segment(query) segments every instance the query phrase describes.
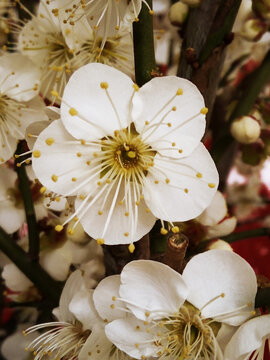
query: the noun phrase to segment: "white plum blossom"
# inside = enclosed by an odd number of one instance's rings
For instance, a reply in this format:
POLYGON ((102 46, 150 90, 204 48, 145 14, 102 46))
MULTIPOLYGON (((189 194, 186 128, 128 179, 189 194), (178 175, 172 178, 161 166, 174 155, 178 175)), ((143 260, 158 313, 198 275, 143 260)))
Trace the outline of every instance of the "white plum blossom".
MULTIPOLYGON (((188 263, 182 276, 164 264, 148 260, 134 261, 125 266, 121 274, 121 282, 118 301, 122 301, 131 312, 128 316, 110 322, 105 328, 106 336, 120 349, 136 359, 143 359, 147 357, 157 357, 161 359, 195 359, 202 358, 206 360, 211 359, 224 359, 217 337, 220 329, 225 325, 236 327, 255 314, 254 304, 257 286, 255 273, 247 262, 235 253, 224 250, 211 250, 193 257, 188 263)), ((112 312, 120 307, 115 306, 105 309, 112 312)))
POLYGON ((270 315, 263 315, 254 318, 246 322, 242 325, 239 328, 229 341, 225 349, 224 358, 226 360, 264 360, 264 353, 270 355, 270 315))
POLYGON ((44 112, 45 107, 38 95, 40 79, 40 72, 31 61, 22 55, 18 54, 6 54, 0 57, 0 163, 4 163, 12 157, 16 149, 18 140, 25 138, 25 128, 35 121, 40 121, 46 119, 44 112))
POLYGON ((235 216, 228 217, 228 210, 227 206, 226 201, 223 195, 220 191, 217 191, 211 203, 204 211, 200 216, 196 218, 196 221, 200 223, 204 227, 205 231, 205 239, 210 239, 222 237, 227 235, 233 232, 237 224, 237 220, 235 216))
POLYGON ((209 205, 216 191, 218 183, 218 174, 214 163, 208 152, 200 141, 205 129, 205 115, 207 111, 202 96, 194 84, 187 80, 175 77, 165 77, 155 78, 140 88, 126 75, 108 66, 96 63, 83 66, 73 74, 65 89, 61 104, 61 120, 55 121, 42 132, 35 143, 33 151, 32 164, 35 175, 46 188, 64 196, 76 196, 75 211, 71 218, 81 223, 85 231, 100 243, 113 244, 128 244, 138 240, 151 229, 158 218, 168 222, 173 231, 179 231, 172 222, 188 220, 197 216, 209 205))

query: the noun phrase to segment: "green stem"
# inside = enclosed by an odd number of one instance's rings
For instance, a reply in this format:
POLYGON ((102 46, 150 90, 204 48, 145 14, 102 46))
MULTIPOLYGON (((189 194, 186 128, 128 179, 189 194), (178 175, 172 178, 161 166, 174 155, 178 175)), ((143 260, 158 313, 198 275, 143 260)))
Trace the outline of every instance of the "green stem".
POLYGON ((22 248, 13 241, 13 239, 0 228, 0 248, 21 271, 25 274, 42 293, 45 297, 49 299, 54 306, 58 305, 59 300, 62 289, 62 284, 56 281, 50 277, 38 263, 33 263, 22 248))
MULTIPOLYGON (((153 15, 149 14, 149 10, 145 4, 143 4, 142 9, 139 15, 139 21, 133 23, 133 38, 134 50, 135 70, 136 82, 140 87, 153 78, 153 71, 156 71, 155 55, 154 48, 153 25, 153 15)), ((147 0, 147 2, 152 9, 152 0, 147 0)))
POLYGON ((270 230, 267 228, 259 228, 257 229, 253 229, 241 232, 232 233, 232 234, 222 237, 222 240, 227 241, 225 242, 231 243, 236 241, 243 240, 248 238, 252 238, 260 236, 270 236, 270 230))
MULTIPOLYGON (((29 251, 28 253, 30 258, 33 262, 37 262, 39 258, 39 251, 40 247, 39 240, 39 233, 36 218, 35 212, 29 180, 27 176, 26 171, 24 166, 18 167, 16 166, 17 173, 19 182, 19 187, 23 200, 25 211, 28 228, 29 246, 29 251)), ((16 154, 19 154, 23 152, 23 144, 24 143, 20 142, 17 147, 16 154)), ((18 162, 19 164, 18 158, 15 162, 15 166, 18 162)))

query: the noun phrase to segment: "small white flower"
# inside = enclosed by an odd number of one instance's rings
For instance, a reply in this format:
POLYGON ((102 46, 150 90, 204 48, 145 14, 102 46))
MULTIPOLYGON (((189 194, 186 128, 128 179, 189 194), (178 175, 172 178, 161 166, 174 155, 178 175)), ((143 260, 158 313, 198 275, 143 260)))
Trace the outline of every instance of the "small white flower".
POLYGON ((44 105, 42 101, 38 96, 40 77, 40 73, 33 63, 25 57, 19 54, 6 54, 0 57, 0 163, 3 163, 12 157, 17 145, 18 139, 24 139, 26 127, 35 121, 40 121, 46 119, 44 112, 44 105))
POLYGON ((243 324, 232 337, 229 342, 225 349, 224 358, 226 360, 244 360, 248 359, 255 360, 264 360, 264 352, 269 355, 270 353, 270 315, 263 315, 252 319, 243 324))
MULTIPOLYGON (((121 274, 120 298, 133 315, 113 321, 104 328, 109 339, 120 349, 135 358, 139 359, 151 356, 161 359, 196 359, 201 356, 204 360, 213 359, 223 359, 217 336, 222 324, 237 326, 255 313, 253 309, 257 286, 255 273, 247 262, 234 253, 223 250, 212 250, 196 256, 190 260, 185 269, 182 276, 167 266, 158 262, 141 260, 132 262, 125 266, 121 274)), ((112 314, 115 309, 110 308, 112 314)))
POLYGON ((61 106, 61 121, 55 121, 39 135, 33 150, 41 156, 31 158, 34 171, 41 183, 49 189, 64 196, 76 196, 74 217, 81 223, 87 233, 101 243, 116 244, 131 243, 138 240, 153 227, 156 217, 169 222, 174 231, 173 221, 185 221, 199 215, 210 203, 216 191, 218 180, 218 175, 213 161, 200 140, 204 132, 206 108, 202 97, 196 86, 187 80, 174 77, 155 78, 140 89, 129 77, 113 68, 99 64, 88 64, 74 73, 65 89, 61 106))

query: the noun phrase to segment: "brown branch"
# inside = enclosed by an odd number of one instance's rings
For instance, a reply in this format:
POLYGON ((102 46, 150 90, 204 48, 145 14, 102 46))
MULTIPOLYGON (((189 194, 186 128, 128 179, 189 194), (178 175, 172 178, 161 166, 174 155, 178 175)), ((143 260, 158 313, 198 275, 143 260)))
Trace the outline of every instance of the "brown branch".
POLYGON ((180 273, 182 272, 184 265, 184 260, 189 241, 187 237, 183 234, 182 233, 178 233, 176 234, 170 235, 167 240, 167 246, 164 258, 163 257, 163 262, 168 265, 176 271, 180 273))

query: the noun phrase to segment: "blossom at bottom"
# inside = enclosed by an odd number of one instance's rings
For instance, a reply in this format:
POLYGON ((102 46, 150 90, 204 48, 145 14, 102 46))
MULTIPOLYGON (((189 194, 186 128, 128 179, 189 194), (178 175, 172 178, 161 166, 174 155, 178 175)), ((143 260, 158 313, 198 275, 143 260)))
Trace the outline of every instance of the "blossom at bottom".
MULTIPOLYGON (((143 359, 147 357, 158 357, 162 359, 195 359, 202 358, 206 360, 211 359, 224 359, 217 337, 223 325, 237 326, 255 314, 254 303, 257 287, 255 274, 249 264, 239 256, 226 250, 213 250, 193 257, 187 265, 182 276, 167 266, 158 262, 142 260, 132 262, 125 266, 121 274, 120 299, 131 313, 127 316, 110 322, 105 328, 107 337, 120 349, 136 359, 143 359)), ((119 311, 117 306, 111 307, 106 311, 119 311)))
POLYGON ((225 349, 225 360, 264 360, 264 353, 270 355, 270 315, 263 315, 252 319, 246 322, 242 325, 240 327, 232 337, 225 349))

